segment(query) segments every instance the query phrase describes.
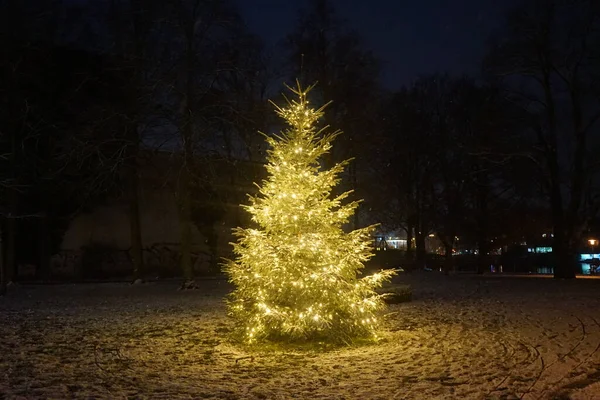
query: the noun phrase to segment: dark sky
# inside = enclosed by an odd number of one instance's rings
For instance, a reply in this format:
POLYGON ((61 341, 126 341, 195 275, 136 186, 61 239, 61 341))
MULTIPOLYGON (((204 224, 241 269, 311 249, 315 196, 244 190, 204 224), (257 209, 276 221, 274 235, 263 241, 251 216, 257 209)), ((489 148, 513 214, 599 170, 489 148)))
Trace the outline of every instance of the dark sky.
MULTIPOLYGON (((519 0, 333 0, 337 13, 346 20, 349 26, 357 30, 363 39, 365 46, 373 51, 378 58, 384 62, 383 83, 390 89, 395 89, 423 74, 447 71, 457 74, 478 72, 481 58, 485 52, 485 43, 490 33, 502 24, 506 13, 519 0)), ((238 0, 239 7, 251 30, 259 34, 268 44, 275 44, 288 32, 294 28, 297 18, 297 10, 307 4, 307 0, 238 0)))

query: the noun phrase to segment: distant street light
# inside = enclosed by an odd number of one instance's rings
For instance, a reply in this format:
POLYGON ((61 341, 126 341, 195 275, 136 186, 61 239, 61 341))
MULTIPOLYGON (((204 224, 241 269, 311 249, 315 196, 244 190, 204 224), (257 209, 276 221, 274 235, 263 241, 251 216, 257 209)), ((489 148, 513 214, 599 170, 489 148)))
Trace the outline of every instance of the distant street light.
POLYGON ((588 241, 592 248, 592 253, 595 253, 595 247, 598 243, 598 240, 594 239, 589 239, 588 241))

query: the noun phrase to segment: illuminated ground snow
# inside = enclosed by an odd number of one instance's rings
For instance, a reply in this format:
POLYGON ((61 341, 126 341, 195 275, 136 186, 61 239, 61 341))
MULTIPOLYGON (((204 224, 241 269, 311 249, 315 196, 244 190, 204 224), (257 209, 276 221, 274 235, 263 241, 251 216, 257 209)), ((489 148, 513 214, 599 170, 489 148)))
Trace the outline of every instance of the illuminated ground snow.
POLYGON ((132 286, 121 284, 67 285, 45 287, 21 286, 13 289, 7 298, 0 299, 0 399, 27 398, 276 399, 600 399, 600 280, 558 282, 551 279, 451 277, 430 273, 399 276, 398 282, 412 284, 414 292, 414 302, 391 306, 384 340, 381 344, 316 353, 294 351, 246 352, 226 341, 231 324, 226 317, 222 299, 229 287, 222 281, 202 281, 200 290, 179 292, 175 283, 155 283, 132 286))

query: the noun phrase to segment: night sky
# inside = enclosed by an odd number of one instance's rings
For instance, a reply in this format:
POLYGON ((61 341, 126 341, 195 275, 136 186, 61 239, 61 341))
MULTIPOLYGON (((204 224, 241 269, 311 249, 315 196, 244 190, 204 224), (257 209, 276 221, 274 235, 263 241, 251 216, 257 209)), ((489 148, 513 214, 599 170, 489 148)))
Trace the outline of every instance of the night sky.
MULTIPOLYGON (((383 84, 390 89, 396 89, 423 74, 447 71, 454 74, 478 74, 481 57, 485 54, 485 43, 490 33, 501 25, 507 11, 519 0, 421 0, 417 1, 395 0, 333 0, 337 13, 346 20, 349 26, 357 30, 363 39, 366 48, 371 49, 383 63, 383 84)), ((275 45, 290 31, 294 28, 297 20, 297 10, 307 4, 307 0, 237 0, 241 11, 251 30, 260 35, 268 44, 275 45)))

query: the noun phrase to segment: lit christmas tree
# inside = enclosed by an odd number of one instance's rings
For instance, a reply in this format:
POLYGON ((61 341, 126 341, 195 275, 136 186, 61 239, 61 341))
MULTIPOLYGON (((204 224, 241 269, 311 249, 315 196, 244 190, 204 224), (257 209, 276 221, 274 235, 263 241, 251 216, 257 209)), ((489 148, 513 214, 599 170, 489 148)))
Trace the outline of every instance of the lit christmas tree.
POLYGON ((331 191, 339 182, 339 176, 349 161, 340 163, 328 170, 322 170, 318 160, 330 150, 332 141, 340 132, 327 133, 314 127, 325 107, 315 110, 308 106, 307 94, 312 87, 304 91, 298 84, 298 90, 289 89, 298 97, 284 108, 275 107, 277 112, 288 124, 289 128, 274 138, 266 137, 270 147, 267 158, 269 178, 263 182, 258 195, 250 198, 250 205, 244 206, 251 214, 259 229, 234 229, 238 240, 233 246, 237 258, 225 267, 231 281, 236 286, 229 303, 230 313, 240 324, 245 341, 251 342, 262 339, 302 340, 313 339, 347 343, 357 338, 371 338, 376 335, 377 313, 384 305, 383 298, 374 291, 394 274, 394 270, 383 270, 372 275, 359 278, 358 274, 372 254, 371 241, 372 226, 345 233, 342 227, 355 212, 359 202, 342 203, 350 191, 332 198, 331 191))

